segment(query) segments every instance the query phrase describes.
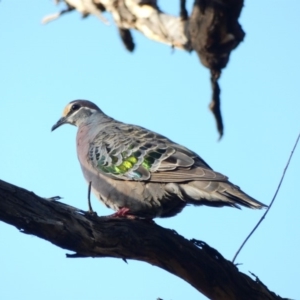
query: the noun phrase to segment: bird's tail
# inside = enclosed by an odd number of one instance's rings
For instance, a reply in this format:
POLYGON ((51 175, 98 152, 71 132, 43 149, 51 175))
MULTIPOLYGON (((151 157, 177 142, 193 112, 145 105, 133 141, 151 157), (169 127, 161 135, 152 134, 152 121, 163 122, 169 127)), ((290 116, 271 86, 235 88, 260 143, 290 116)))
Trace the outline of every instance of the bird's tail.
POLYGON ((188 202, 196 205, 221 206, 230 206, 240 208, 240 205, 243 206, 254 209, 260 209, 267 206, 248 195, 242 191, 239 187, 234 185, 228 181, 227 182, 209 181, 193 181, 188 183, 180 185, 182 191, 188 198, 188 202))

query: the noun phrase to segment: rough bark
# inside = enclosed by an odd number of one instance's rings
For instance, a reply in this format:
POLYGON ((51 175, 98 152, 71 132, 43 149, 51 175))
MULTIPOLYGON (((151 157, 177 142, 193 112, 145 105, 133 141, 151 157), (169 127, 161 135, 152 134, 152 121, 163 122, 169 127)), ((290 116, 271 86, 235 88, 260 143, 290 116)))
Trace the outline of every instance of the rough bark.
POLYGON ((224 1, 208 0, 195 0, 192 12, 189 21, 189 35, 192 47, 197 53, 199 58, 203 65, 210 69, 211 74, 212 96, 212 100, 209 106, 214 115, 219 133, 221 139, 224 129, 220 105, 220 88, 218 82, 221 74, 221 70, 227 65, 231 51, 237 47, 244 38, 245 34, 238 22, 239 15, 243 6, 243 0, 228 0, 224 1))
POLYGON ((47 23, 58 18, 64 14, 71 11, 76 10, 82 14, 82 18, 92 14, 97 17, 105 23, 109 23, 103 16, 103 12, 107 12, 111 14, 113 20, 119 30, 119 34, 123 43, 127 50, 133 52, 135 45, 130 30, 137 30, 143 34, 148 38, 158 42, 164 43, 173 47, 189 51, 196 51, 202 64, 206 67, 210 69, 211 74, 212 96, 212 100, 209 106, 215 118, 220 138, 222 137, 224 129, 220 105, 220 88, 218 82, 221 75, 221 71, 227 65, 231 51, 238 46, 243 39, 245 34, 238 21, 243 5, 243 0, 195 0, 191 14, 189 17, 186 7, 186 0, 178 0, 179 17, 167 14, 161 11, 156 0, 55 0, 56 3, 63 2, 66 4, 66 8, 59 12, 43 18, 42 23, 47 23))
POLYGON ((199 291, 211 299, 253 299, 283 299, 271 292, 256 277, 256 281, 238 271, 237 267, 222 257, 220 253, 203 242, 195 240, 189 241, 172 230, 163 228, 150 221, 103 217, 99 217, 62 203, 41 198, 33 193, 0 180, 0 220, 16 227, 23 233, 32 234, 49 241, 55 245, 76 252, 68 257, 111 257, 144 261, 170 272, 186 281, 199 291))

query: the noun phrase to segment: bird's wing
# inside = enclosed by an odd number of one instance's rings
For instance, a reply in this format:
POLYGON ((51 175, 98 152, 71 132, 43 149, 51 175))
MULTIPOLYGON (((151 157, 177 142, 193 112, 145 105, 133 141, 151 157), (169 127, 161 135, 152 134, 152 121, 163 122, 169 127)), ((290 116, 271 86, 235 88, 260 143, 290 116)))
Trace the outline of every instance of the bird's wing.
POLYGON ((186 148, 175 143, 163 136, 148 130, 141 127, 120 123, 116 123, 105 127, 96 137, 89 147, 89 161, 94 169, 107 175, 120 180, 131 180, 161 182, 182 182, 194 180, 207 180, 226 181, 227 177, 215 172, 195 153, 186 148))

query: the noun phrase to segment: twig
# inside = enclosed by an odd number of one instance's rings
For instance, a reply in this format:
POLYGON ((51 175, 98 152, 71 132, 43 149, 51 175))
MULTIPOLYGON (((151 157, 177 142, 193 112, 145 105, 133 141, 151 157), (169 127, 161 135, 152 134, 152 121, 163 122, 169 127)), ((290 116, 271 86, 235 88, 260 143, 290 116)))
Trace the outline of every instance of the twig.
POLYGON ((300 132, 299 134, 294 145, 285 168, 284 169, 282 176, 276 191, 270 204, 266 211, 259 221, 247 237, 242 244, 236 253, 232 261, 233 264, 235 260, 239 253, 242 249, 245 244, 258 227, 263 220, 266 216, 269 211, 275 200, 282 183, 289 165, 294 152, 297 146, 298 142, 300 138, 300 132))
POLYGON ((215 118, 216 123, 219 134, 219 138, 218 140, 220 141, 223 135, 224 128, 223 123, 220 105, 220 92, 221 92, 218 81, 220 77, 221 73, 221 70, 211 70, 211 78, 212 92, 213 90, 212 96, 212 100, 210 104, 209 103, 209 107, 213 114, 215 118))
POLYGON ((91 191, 91 187, 92 183, 90 180, 88 187, 88 203, 89 213, 91 214, 95 213, 94 212, 92 208, 90 197, 91 191))
POLYGON ((62 10, 62 11, 49 15, 45 16, 42 20, 41 22, 42 24, 46 24, 52 21, 57 19, 64 14, 72 11, 76 8, 69 6, 67 8, 62 10))

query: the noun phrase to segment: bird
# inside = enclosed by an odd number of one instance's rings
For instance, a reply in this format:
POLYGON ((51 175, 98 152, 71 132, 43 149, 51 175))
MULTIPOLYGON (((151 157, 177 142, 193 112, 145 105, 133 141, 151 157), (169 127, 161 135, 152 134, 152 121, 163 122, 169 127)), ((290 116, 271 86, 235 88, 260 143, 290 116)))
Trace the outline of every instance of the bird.
POLYGON ((229 181, 227 177, 213 170, 199 155, 185 147, 176 143, 164 136, 142 127, 128 124, 118 121, 107 115, 93 102, 86 100, 74 100, 67 104, 63 111, 62 117, 53 125, 52 131, 64 124, 70 124, 78 127, 76 141, 78 159, 84 176, 87 182, 91 184, 91 188, 96 197, 108 207, 116 211, 115 216, 120 217, 132 217, 148 219, 171 217, 181 212, 186 205, 203 205, 215 207, 229 206, 239 208, 243 206, 255 209, 260 209, 267 206, 244 193, 240 188, 229 181))

